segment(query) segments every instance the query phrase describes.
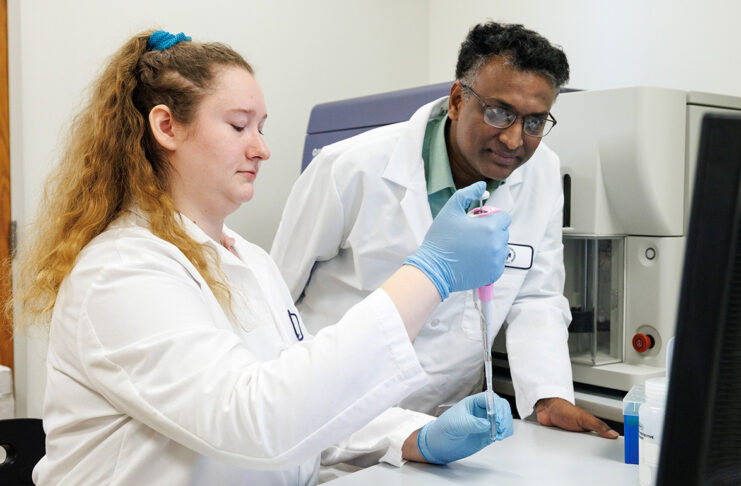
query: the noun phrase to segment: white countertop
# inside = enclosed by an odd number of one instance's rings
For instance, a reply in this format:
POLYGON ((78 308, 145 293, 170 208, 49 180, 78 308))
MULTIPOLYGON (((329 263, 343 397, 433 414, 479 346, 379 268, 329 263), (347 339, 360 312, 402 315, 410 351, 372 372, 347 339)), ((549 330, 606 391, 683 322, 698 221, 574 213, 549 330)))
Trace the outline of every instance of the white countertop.
POLYGON ((495 443, 476 454, 465 459, 443 466, 415 463, 410 462, 399 468, 380 464, 329 482, 333 486, 358 485, 401 486, 475 485, 498 486, 638 486, 638 466, 624 463, 624 447, 623 436, 615 440, 604 439, 590 433, 575 433, 542 426, 530 421, 514 420, 514 435, 501 442, 495 443))

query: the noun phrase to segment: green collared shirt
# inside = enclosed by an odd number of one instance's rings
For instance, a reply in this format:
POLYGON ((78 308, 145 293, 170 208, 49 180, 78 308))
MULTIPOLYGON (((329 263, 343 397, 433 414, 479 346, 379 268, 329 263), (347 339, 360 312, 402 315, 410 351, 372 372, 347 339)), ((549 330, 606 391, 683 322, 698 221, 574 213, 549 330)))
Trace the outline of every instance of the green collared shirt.
MULTIPOLYGON (((422 151, 429 203, 433 218, 437 216, 440 210, 456 190, 453 179, 445 139, 445 129, 448 118, 446 113, 433 117, 428 120, 424 136, 422 151)), ((505 181, 486 179, 487 189, 491 193, 505 181)), ((469 211, 478 205, 479 201, 473 201, 469 207, 469 211)))

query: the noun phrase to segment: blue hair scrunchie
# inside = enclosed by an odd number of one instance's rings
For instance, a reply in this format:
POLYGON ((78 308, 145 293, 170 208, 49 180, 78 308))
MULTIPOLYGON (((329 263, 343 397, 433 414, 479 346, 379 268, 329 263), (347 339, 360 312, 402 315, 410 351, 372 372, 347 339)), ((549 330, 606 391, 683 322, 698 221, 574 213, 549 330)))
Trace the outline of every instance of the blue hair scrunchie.
POLYGON ((163 30, 159 30, 151 34, 147 42, 147 50, 163 50, 173 46, 181 42, 187 42, 191 41, 191 37, 186 35, 182 32, 175 35, 163 30))

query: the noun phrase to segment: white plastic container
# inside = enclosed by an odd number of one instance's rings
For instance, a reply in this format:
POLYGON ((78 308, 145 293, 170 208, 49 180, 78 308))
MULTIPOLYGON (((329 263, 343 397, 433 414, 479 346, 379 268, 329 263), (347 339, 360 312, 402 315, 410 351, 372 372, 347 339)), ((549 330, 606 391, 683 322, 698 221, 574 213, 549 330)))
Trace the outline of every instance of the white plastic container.
POLYGON ((14 409, 14 402, 12 381, 12 377, 10 368, 0 365, 0 420, 14 418, 15 414, 14 409))
POLYGON ((645 401, 639 408, 639 482, 640 486, 652 486, 656 484, 661 442, 665 412, 665 408, 668 386, 667 378, 652 378, 645 381, 645 401))

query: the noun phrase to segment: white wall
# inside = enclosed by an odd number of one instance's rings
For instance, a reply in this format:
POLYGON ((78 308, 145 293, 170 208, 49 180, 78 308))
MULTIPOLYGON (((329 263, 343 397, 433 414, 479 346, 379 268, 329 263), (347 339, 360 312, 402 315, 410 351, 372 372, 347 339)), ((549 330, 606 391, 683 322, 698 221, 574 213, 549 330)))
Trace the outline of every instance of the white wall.
MULTIPOLYGON (((227 220, 232 227, 252 241, 268 249, 279 220, 285 197, 298 174, 310 108, 316 103, 426 84, 427 70, 427 3, 423 0, 315 0, 311 2, 280 0, 176 0, 104 0, 9 0, 10 95, 11 107, 11 173, 13 217, 22 225, 28 222, 36 210, 44 177, 57 159, 61 130, 80 106, 83 88, 90 84, 109 56, 133 33, 152 27, 190 34, 196 40, 225 42, 244 55, 254 68, 265 93, 269 116, 264 132, 273 157, 261 169, 254 199, 227 220)), ((16 336, 16 394, 19 415, 39 416, 43 392, 45 341, 16 336)))
POLYGON ((454 3, 446 0, 429 0, 430 57, 429 82, 438 82, 453 79, 458 47, 471 26, 488 18, 496 21, 519 23, 539 32, 553 42, 563 47, 569 59, 571 70, 569 86, 585 89, 597 89, 637 85, 647 85, 741 96, 741 59, 738 36, 741 3, 736 0, 542 0, 523 2, 508 0, 459 0, 454 3))

